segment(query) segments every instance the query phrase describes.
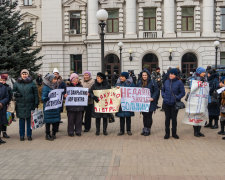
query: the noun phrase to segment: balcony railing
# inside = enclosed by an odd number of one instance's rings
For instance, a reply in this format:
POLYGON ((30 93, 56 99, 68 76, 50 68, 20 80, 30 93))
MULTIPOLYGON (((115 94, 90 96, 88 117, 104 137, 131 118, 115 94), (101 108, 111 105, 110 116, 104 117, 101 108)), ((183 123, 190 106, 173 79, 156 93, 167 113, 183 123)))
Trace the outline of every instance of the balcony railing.
POLYGON ((148 39, 152 39, 157 38, 157 32, 143 32, 143 38, 148 39))

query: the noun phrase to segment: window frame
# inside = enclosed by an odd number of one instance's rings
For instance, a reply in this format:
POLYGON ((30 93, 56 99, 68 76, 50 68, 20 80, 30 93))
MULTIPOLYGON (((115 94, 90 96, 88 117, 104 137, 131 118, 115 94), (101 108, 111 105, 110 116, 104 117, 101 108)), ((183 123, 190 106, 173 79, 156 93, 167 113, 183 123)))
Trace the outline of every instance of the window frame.
MULTIPOLYGON (((220 26, 220 29, 221 31, 225 31, 225 28, 224 29, 222 29, 222 23, 223 21, 222 20, 223 18, 222 17, 224 17, 224 24, 225 24, 225 11, 224 12, 223 14, 221 10, 220 17, 221 17, 221 22, 220 22, 221 26, 220 26)), ((223 9, 225 10, 225 7, 220 7, 220 10, 223 9)), ((225 26, 225 25, 224 26, 225 26)))
POLYGON ((108 13, 109 15, 110 11, 112 12, 113 11, 117 11, 118 15, 118 17, 116 18, 108 18, 106 24, 106 32, 111 34, 112 33, 119 33, 119 9, 113 9, 109 10, 108 9, 108 13), (109 32, 109 27, 108 26, 110 20, 112 23, 112 32, 109 32), (114 31, 114 23, 116 20, 118 24, 117 31, 114 31))
POLYGON ((225 55, 225 51, 224 51, 220 52, 220 66, 221 65, 225 65, 225 55), (222 61, 223 60, 224 60, 224 64, 221 63, 222 61), (224 54, 224 56, 221 55, 224 54), (223 56, 224 58, 222 58, 223 56))
POLYGON ((75 73, 82 74, 82 54, 70 54, 70 71, 77 72, 75 73), (78 67, 79 62, 81 65, 81 67, 78 67), (81 69, 81 72, 78 72, 79 68, 81 69))
POLYGON ((29 31, 28 34, 29 32, 29 37, 31 37, 34 33, 33 23, 31 22, 24 22, 23 25, 24 28, 28 28, 29 26, 29 31))
POLYGON ((144 11, 150 9, 154 9, 155 11, 155 17, 145 17, 143 14, 143 19, 144 23, 143 21, 144 28, 144 31, 156 31, 156 20, 157 22, 156 15, 156 8, 145 8, 144 11), (153 20, 154 18, 155 22, 154 25, 155 23, 155 29, 153 30, 151 30, 151 20, 153 20), (149 25, 148 30, 146 30, 145 21, 147 18, 149 25))
POLYGON ((181 20, 181 30, 185 32, 190 32, 194 31, 195 23, 195 17, 194 19, 195 13, 195 7, 182 7, 181 20), (192 8, 193 10, 193 16, 184 16, 183 13, 183 8, 192 8), (192 25, 191 30, 189 30, 189 19, 192 19, 193 20, 193 24, 192 25), (186 20, 185 29, 184 31, 183 26, 183 19, 185 19, 186 20))
POLYGON ((23 0, 23 5, 26 6, 32 6, 33 4, 33 0, 23 0))
MULTIPOLYGON (((81 22, 82 20, 81 15, 81 11, 70 11, 69 14, 70 15, 69 18, 69 22, 70 22, 69 26, 69 30, 74 30, 75 29, 76 30, 76 34, 78 35, 82 34, 82 26, 81 28, 82 24, 81 22), (79 21, 79 30, 78 32, 78 28, 76 28, 72 29, 71 27, 71 23, 72 19, 75 21, 79 21), (72 18, 71 15, 73 13, 79 13, 80 14, 80 18, 72 18)), ((76 22, 75 25, 76 27, 76 22)))

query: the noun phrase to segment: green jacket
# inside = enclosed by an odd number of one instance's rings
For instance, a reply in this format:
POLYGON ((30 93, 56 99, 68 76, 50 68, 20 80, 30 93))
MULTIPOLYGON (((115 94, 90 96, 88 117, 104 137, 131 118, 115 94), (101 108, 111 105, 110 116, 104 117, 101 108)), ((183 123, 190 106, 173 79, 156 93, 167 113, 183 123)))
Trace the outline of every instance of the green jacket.
POLYGON ((35 84, 30 77, 25 80, 19 78, 17 82, 14 85, 13 90, 16 100, 16 114, 18 118, 30 118, 31 116, 31 111, 35 109, 38 105, 39 103, 37 86, 35 84))

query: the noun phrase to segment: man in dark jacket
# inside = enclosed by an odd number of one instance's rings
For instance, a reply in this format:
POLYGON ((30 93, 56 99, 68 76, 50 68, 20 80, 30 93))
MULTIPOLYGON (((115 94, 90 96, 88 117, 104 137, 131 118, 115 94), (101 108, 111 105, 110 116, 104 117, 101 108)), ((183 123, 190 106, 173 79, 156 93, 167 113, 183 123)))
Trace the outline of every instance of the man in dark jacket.
MULTIPOLYGON (((7 107, 7 103, 8 105, 9 99, 8 90, 6 86, 4 86, 1 82, 0 85, 0 133, 1 135, 2 127, 3 126, 8 123, 6 115, 7 107)), ((2 144, 6 142, 2 140, 0 136, 0 144, 2 144)))

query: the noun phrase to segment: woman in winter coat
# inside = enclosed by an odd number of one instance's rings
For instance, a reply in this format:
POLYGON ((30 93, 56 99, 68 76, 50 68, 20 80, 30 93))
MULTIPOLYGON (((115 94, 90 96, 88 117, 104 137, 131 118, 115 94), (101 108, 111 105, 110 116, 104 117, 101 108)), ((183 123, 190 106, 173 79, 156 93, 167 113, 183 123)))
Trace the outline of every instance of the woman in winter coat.
POLYGON ((177 134, 177 119, 178 109, 177 111, 175 105, 177 101, 181 101, 181 97, 182 99, 185 95, 185 92, 184 85, 181 80, 177 79, 178 71, 176 68, 173 68, 168 72, 169 76, 169 77, 165 82, 162 89, 163 104, 163 108, 165 112, 165 118, 166 116, 165 123, 165 134, 164 139, 169 139, 170 137, 170 121, 172 118, 172 137, 176 139, 179 139, 179 136, 177 134))
MULTIPOLYGON (((98 74, 97 72, 97 77, 94 84, 93 85, 90 90, 90 94, 93 100, 97 103, 99 102, 99 97, 95 96, 93 92, 94 90, 98 90, 111 89, 110 85, 109 85, 107 80, 106 79, 106 75, 100 72, 98 74)), ((98 113, 94 112, 94 107, 93 109, 93 117, 96 118, 96 135, 99 136, 100 134, 100 128, 101 118, 103 118, 103 133, 104 135, 108 135, 107 129, 108 123, 108 118, 110 117, 110 113, 98 113)))
MULTIPOLYGON (((91 123, 93 104, 93 100, 90 96, 89 94, 88 101, 88 106, 86 106, 84 107, 84 111, 85 115, 84 116, 84 128, 85 126, 84 132, 89 132, 91 128, 91 123)), ((91 76, 91 73, 87 71, 85 73, 84 71, 84 76, 82 80, 81 79, 81 84, 84 88, 88 88, 89 91, 90 89, 94 83, 94 81, 91 76)))
POLYGON ((29 141, 33 140, 32 139, 31 120, 31 111, 38 107, 39 102, 37 86, 29 75, 29 71, 25 69, 24 68, 21 72, 21 76, 14 85, 13 90, 16 100, 16 115, 19 119, 20 139, 20 141, 24 141, 25 131, 25 121, 27 124, 27 136, 29 141))
POLYGON ((208 75, 209 91, 209 96, 210 96, 208 105, 209 123, 204 127, 210 127, 212 129, 217 129, 218 127, 218 123, 220 112, 220 104, 218 96, 217 98, 217 93, 214 92, 219 88, 219 75, 215 70, 211 70, 206 74, 208 75), (213 119, 214 121, 214 125, 212 125, 213 119))
MULTIPOLYGON (((132 135, 131 128, 131 117, 134 116, 134 112, 122 111, 122 109, 120 105, 119 112, 115 114, 117 115, 115 116, 120 117, 120 133, 119 131, 118 136, 124 135, 125 127, 125 121, 126 123, 126 127, 127 133, 128 135, 132 135)), ((124 87, 133 87, 135 86, 131 77, 129 79, 129 73, 127 72, 122 72, 119 79, 118 80, 115 86, 117 86, 117 88, 124 87)))
MULTIPOLYGON (((77 136, 81 136, 82 128, 82 122, 83 116, 84 106, 67 106, 66 109, 67 109, 68 123, 68 135, 72 137, 74 136, 74 129, 75 127, 75 132, 77 136)), ((82 86, 79 80, 79 76, 75 73, 72 73, 70 77, 70 82, 67 87, 82 87, 82 86)), ((65 94, 65 97, 67 97, 67 94, 65 94)))
POLYGON ((147 88, 150 89, 151 95, 150 102, 151 100, 150 105, 149 112, 142 112, 143 116, 143 121, 144 127, 142 131, 141 135, 148 136, 151 134, 151 129, 153 121, 152 116, 154 111, 155 112, 157 108, 157 103, 158 99, 159 89, 157 84, 154 79, 151 79, 151 75, 149 71, 146 69, 145 69, 140 73, 140 77, 141 77, 137 84, 137 87, 147 88))
POLYGON ((53 74, 49 74, 48 72, 43 79, 42 97, 43 105, 44 118, 44 122, 46 125, 46 140, 53 141, 55 138, 56 140, 56 134, 58 126, 58 124, 61 119, 60 112, 61 112, 61 108, 53 109, 49 110, 45 110, 45 107, 48 100, 49 102, 49 94, 52 90, 56 89, 56 85, 57 79, 55 75, 53 74), (52 133, 51 135, 50 127, 52 124, 52 133))
MULTIPOLYGON (((2 84, 1 80, 3 80, 1 76, 0 75, 0 135, 2 130, 2 129, 5 124, 9 124, 8 123, 6 115, 7 109, 7 105, 9 101, 9 96, 7 87, 3 85, 3 82, 2 84)), ((0 138, 0 145, 4 143, 7 143, 1 139, 1 135, 0 138)))
MULTIPOLYGON (((225 112, 222 112, 221 110, 220 115, 220 120, 221 130, 217 133, 220 135, 225 135, 224 126, 225 128, 225 112)), ((224 108, 225 108, 225 92, 224 90, 221 94, 221 107, 224 108)), ((220 87, 225 87, 225 78, 222 78, 220 83, 220 87)), ((225 140, 225 136, 223 139, 225 140)))

